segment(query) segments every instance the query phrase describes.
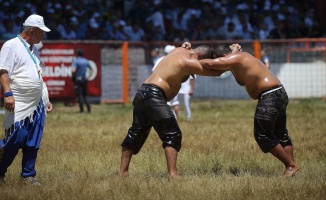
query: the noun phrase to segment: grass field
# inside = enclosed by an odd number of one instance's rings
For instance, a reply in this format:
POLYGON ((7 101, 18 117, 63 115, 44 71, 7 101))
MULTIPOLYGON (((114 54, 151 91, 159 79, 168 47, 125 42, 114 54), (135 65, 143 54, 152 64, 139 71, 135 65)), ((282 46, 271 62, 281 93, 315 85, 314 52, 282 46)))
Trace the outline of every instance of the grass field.
MULTIPOLYGON (((165 157, 159 138, 153 130, 140 153, 133 157, 130 167, 130 176, 122 179, 118 176, 121 152, 120 144, 126 135, 132 119, 132 105, 93 105, 92 113, 79 114, 77 106, 67 107, 61 104, 56 104, 53 112, 48 115, 47 122, 36 167, 39 179, 43 186, 37 187, 22 184, 19 179, 21 158, 20 152, 6 174, 6 183, 0 186, 0 200, 35 199, 46 200, 59 199, 105 199, 120 200, 185 199, 189 200, 216 199, 298 199, 321 200, 326 198, 326 102, 321 100, 291 100, 288 109, 288 129, 294 143, 294 151, 296 160, 300 167, 300 171, 293 177, 284 179, 281 175, 285 167, 271 155, 262 153, 255 141, 253 135, 253 117, 256 101, 192 101, 193 118, 191 122, 185 122, 182 112, 178 121, 183 134, 183 145, 178 158, 178 169, 183 178, 179 180, 172 180, 167 177, 165 157)), ((3 114, 0 119, 3 124, 3 114)))

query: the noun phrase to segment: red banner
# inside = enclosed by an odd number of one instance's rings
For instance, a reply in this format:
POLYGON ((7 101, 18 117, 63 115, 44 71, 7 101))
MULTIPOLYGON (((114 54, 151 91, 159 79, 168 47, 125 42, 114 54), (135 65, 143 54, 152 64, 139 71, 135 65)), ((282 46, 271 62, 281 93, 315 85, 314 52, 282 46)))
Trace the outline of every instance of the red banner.
POLYGON ((84 57, 88 59, 93 70, 93 73, 89 80, 87 87, 88 87, 88 96, 101 96, 101 77, 100 54, 100 49, 99 45, 93 44, 63 44, 58 43, 52 44, 47 44, 45 43, 40 51, 40 56, 45 65, 43 72, 43 79, 47 86, 50 98, 60 98, 69 99, 75 97, 74 84, 72 80, 72 64, 76 57, 76 50, 80 48, 83 52, 84 57))

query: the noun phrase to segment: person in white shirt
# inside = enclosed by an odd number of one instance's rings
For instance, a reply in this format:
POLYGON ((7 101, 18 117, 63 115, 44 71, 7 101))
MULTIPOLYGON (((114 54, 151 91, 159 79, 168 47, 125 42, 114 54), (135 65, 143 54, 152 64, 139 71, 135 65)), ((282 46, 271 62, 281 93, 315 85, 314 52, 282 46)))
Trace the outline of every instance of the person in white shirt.
POLYGON ((261 49, 261 53, 260 51, 261 55, 261 61, 265 64, 268 69, 270 69, 270 64, 269 57, 266 53, 265 49, 261 49))
POLYGON ((16 37, 5 42, 1 48, 0 59, 0 82, 4 95, 4 108, 5 106, 4 129, 5 137, 0 142, 0 182, 4 182, 5 175, 9 166, 11 165, 20 149, 22 149, 22 168, 21 177, 24 182, 39 186, 41 184, 35 180, 36 173, 35 168, 36 160, 44 128, 46 113, 52 111, 52 105, 49 101, 47 88, 42 77, 42 68, 44 65, 40 58, 37 47, 34 44, 39 44, 45 33, 51 30, 44 25, 43 17, 35 14, 29 16, 23 24, 22 32, 16 37))
POLYGON ((181 87, 178 94, 177 94, 179 101, 183 103, 185 111, 185 116, 187 121, 190 121, 191 119, 192 112, 191 111, 190 101, 192 94, 193 96, 194 88, 194 84, 195 78, 191 76, 186 81, 181 84, 181 87))

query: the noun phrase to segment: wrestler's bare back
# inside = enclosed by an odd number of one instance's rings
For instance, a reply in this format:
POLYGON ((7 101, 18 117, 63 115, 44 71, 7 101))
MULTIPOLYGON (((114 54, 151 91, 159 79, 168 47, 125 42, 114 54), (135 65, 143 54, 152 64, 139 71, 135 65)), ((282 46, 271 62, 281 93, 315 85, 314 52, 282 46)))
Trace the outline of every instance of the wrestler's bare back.
POLYGON ((197 59, 197 55, 195 54, 193 50, 189 50, 179 47, 181 48, 177 48, 165 56, 159 63, 153 72, 144 83, 147 84, 153 84, 161 88, 164 92, 166 96, 168 101, 172 100, 175 95, 179 92, 182 82, 186 81, 191 74, 197 74, 207 76, 219 76, 222 72, 211 70, 204 69, 200 64, 197 59))
POLYGON ((258 98, 259 94, 263 92, 281 84, 278 78, 260 61, 254 57, 250 54, 245 52, 239 52, 220 57, 213 60, 202 60, 200 61, 204 67, 208 69, 227 70, 231 70, 238 84, 245 87, 250 97, 254 99, 258 98))

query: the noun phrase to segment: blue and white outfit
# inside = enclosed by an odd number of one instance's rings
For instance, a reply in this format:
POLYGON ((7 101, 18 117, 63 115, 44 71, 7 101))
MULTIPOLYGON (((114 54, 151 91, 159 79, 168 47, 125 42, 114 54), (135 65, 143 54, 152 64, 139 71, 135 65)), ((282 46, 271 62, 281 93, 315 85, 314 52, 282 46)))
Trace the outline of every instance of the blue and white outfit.
POLYGON ((265 55, 261 57, 261 61, 266 65, 267 64, 269 64, 269 57, 266 55, 265 55))
POLYGON ((181 84, 181 87, 177 95, 179 100, 178 101, 182 102, 184 104, 186 120, 189 121, 191 120, 191 115, 192 115, 191 111, 190 102, 191 97, 189 93, 190 93, 191 88, 191 84, 190 81, 195 79, 191 75, 186 81, 181 84))
POLYGON ((49 105, 48 91, 42 77, 42 65, 37 48, 33 45, 32 50, 30 50, 30 45, 18 35, 18 36, 4 43, 0 53, 0 70, 6 70, 8 73, 11 90, 15 99, 15 109, 13 112, 5 111, 5 120, 4 124, 5 134, 5 138, 0 141, 0 147, 4 149, 4 153, 0 162, 0 176, 4 176, 7 171, 7 169, 12 163, 20 149, 22 149, 22 171, 21 176, 24 178, 29 177, 33 177, 36 175, 35 166, 37 155, 39 149, 45 122, 46 109, 49 105))

